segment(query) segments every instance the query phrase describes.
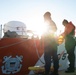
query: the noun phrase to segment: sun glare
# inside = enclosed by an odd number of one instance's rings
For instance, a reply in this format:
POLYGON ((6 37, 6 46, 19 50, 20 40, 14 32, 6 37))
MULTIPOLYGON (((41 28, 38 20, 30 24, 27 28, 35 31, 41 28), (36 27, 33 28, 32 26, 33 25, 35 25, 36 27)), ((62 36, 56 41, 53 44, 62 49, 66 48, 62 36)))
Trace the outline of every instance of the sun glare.
POLYGON ((36 30, 37 34, 39 37, 40 39, 43 33, 44 34, 46 30, 46 25, 45 27, 44 22, 41 26, 40 24, 39 26, 36 30))
MULTIPOLYGON (((45 23, 42 15, 39 15, 35 13, 35 15, 30 16, 34 18, 30 18, 28 24, 29 22, 29 26, 32 31, 34 31, 34 34, 37 34, 40 39, 41 37, 41 35, 45 33, 47 29, 47 27, 46 23, 45 23)), ((58 29, 59 28, 56 33, 57 37, 58 36, 64 31, 60 29, 62 29, 59 25, 58 29)), ((58 21, 57 20, 57 22, 58 22, 58 21)))
POLYGON ((33 15, 32 14, 33 18, 29 18, 29 21, 27 23, 28 26, 29 24, 28 29, 32 29, 30 30, 34 31, 34 34, 37 34, 39 38, 40 38, 42 34, 46 31, 46 28, 43 17, 42 15, 37 15, 37 17, 35 12, 35 15, 33 15))

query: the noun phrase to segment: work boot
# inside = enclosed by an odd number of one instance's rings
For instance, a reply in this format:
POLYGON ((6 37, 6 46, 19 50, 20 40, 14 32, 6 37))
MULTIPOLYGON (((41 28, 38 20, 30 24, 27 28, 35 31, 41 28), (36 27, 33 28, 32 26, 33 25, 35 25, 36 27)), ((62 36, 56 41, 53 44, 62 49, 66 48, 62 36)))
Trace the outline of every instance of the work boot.
POLYGON ((75 72, 75 69, 69 68, 64 72, 67 73, 71 73, 75 72))

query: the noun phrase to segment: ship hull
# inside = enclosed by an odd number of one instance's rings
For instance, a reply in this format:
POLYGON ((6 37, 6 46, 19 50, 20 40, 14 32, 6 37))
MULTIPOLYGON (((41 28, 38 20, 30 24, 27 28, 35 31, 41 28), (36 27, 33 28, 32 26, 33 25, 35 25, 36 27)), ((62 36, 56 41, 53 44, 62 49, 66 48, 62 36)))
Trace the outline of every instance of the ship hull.
POLYGON ((8 75, 24 75, 29 73, 28 67, 30 66, 34 66, 38 60, 39 59, 37 54, 36 47, 37 49, 40 57, 43 53, 43 49, 41 49, 39 39, 33 39, 35 40, 31 39, 27 39, 15 38, 4 38, 0 40, 0 68, 1 66, 0 71, 0 75, 6 74, 6 75, 10 74, 8 75))

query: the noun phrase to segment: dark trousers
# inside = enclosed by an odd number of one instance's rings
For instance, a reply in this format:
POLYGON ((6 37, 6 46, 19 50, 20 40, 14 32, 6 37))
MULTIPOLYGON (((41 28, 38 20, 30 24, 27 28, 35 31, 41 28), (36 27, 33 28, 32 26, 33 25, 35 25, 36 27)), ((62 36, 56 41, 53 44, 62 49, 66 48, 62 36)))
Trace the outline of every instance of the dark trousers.
POLYGON ((45 73, 46 75, 49 74, 51 65, 51 56, 53 60, 54 69, 54 72, 57 73, 58 71, 59 66, 59 62, 57 52, 57 47, 52 47, 49 45, 47 46, 45 46, 44 50, 44 54, 45 66, 45 73))
POLYGON ((70 70, 74 70, 75 68, 75 52, 74 54, 75 48, 75 39, 72 37, 67 37, 65 41, 65 47, 67 51, 68 55, 69 53, 68 57, 70 64, 69 63, 69 68, 70 70))
POLYGON ((75 47, 71 48, 73 49, 67 50, 68 55, 69 53, 68 57, 70 64, 69 65, 69 69, 74 70, 75 70, 75 54, 74 53, 75 47))

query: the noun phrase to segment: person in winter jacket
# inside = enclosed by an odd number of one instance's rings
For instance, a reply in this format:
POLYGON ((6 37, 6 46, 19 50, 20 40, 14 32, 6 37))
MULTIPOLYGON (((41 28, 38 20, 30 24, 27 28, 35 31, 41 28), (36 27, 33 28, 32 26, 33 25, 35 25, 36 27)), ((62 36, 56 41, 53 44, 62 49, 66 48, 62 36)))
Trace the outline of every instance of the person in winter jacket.
POLYGON ((75 38, 74 40, 75 34, 75 27, 73 23, 72 22, 68 22, 65 18, 62 22, 62 24, 63 24, 65 28, 63 33, 61 34, 65 39, 65 47, 67 51, 68 55, 69 62, 70 62, 69 66, 65 72, 68 73, 74 72, 75 70, 75 56, 74 52, 75 48, 75 38))
POLYGON ((58 75, 59 61, 57 53, 57 44, 56 40, 55 33, 57 30, 56 24, 55 23, 51 18, 51 13, 49 12, 44 12, 46 13, 42 16, 44 17, 44 21, 45 21, 47 25, 47 29, 45 33, 42 35, 42 39, 44 43, 44 53, 45 67, 45 75, 49 75, 50 71, 51 63, 51 61, 52 63, 51 58, 53 59, 54 69, 54 71, 50 74, 53 75, 58 75))

